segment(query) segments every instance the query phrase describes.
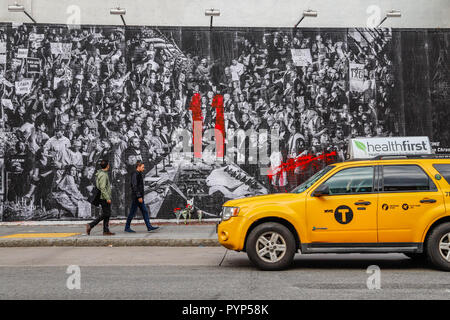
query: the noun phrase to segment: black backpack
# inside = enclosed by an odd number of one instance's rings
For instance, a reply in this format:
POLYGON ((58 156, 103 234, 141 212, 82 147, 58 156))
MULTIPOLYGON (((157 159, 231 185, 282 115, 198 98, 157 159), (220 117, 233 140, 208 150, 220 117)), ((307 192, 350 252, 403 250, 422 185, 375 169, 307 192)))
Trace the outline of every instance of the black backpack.
POLYGON ((89 196, 88 197, 88 201, 93 205, 98 207, 100 204, 101 191, 95 186, 94 187, 89 196))
POLYGON ((93 184, 93 188, 89 195, 87 200, 93 205, 97 207, 100 205, 101 191, 97 188, 96 183, 96 176, 94 176, 92 183, 93 184))

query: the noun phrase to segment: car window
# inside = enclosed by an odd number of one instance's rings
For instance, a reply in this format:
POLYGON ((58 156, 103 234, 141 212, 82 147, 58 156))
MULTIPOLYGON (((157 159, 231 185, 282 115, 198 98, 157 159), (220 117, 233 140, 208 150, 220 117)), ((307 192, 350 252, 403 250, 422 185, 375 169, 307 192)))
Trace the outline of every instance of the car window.
POLYGON ((373 179, 374 167, 355 167, 341 170, 327 180, 324 184, 328 186, 330 195, 343 194, 367 193, 373 191, 373 179))
POLYGON ((434 164, 433 167, 439 172, 441 176, 443 176, 446 181, 450 184, 450 164, 434 164))
POLYGON ((329 171, 335 167, 330 165, 329 165, 316 173, 307 180, 300 185, 294 188, 291 192, 292 193, 300 193, 306 190, 329 171))
POLYGON ((382 167, 383 177, 383 191, 392 192, 400 192, 421 191, 425 191, 436 190, 436 187, 429 177, 423 170, 423 169, 416 165, 391 165, 382 167))

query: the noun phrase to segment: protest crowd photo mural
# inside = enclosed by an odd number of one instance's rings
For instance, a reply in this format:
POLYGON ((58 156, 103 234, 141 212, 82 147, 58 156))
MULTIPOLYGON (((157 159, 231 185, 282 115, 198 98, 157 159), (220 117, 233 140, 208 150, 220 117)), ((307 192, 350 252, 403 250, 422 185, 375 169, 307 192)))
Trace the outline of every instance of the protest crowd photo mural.
POLYGON ((193 218, 220 218, 221 205, 229 199, 280 192, 288 192, 325 166, 346 159, 348 138, 411 135, 430 135, 431 140, 448 142, 448 131, 435 131, 448 116, 448 31, 432 35, 429 52, 418 52, 414 62, 402 42, 415 43, 418 48, 426 40, 389 29, 293 29, 230 28, 226 29, 95 26, 73 26, 37 24, 0 24, 0 85, 1 107, 0 138, 1 221, 91 219, 100 213, 87 200, 94 186, 94 174, 101 159, 109 159, 112 188, 112 218, 125 218, 131 205, 130 174, 139 159, 145 164, 145 201, 153 218, 172 219, 187 206, 193 207, 193 218), (411 71, 411 66, 425 62, 430 81, 411 71), (431 99, 413 98, 421 90, 427 91, 431 99))

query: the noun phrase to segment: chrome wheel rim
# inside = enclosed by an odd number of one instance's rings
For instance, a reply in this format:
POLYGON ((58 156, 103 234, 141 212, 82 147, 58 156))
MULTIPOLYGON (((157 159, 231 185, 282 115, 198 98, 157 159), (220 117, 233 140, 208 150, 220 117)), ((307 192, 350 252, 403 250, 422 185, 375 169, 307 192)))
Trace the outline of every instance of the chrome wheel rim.
POLYGON ((441 237, 439 244, 439 251, 441 255, 446 261, 450 262, 450 233, 448 233, 441 237))
POLYGON ((283 258, 286 253, 286 243, 283 237, 279 233, 272 231, 263 234, 257 239, 256 244, 256 251, 260 259, 266 262, 271 263, 275 263, 279 261, 283 258))

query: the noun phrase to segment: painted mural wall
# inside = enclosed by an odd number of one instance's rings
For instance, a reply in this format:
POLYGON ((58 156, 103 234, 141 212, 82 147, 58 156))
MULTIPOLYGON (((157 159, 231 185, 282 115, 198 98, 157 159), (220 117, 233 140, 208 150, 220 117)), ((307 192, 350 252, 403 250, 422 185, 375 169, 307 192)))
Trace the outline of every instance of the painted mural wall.
POLYGON ((0 133, 1 221, 92 219, 99 211, 86 200, 93 187, 95 172, 101 159, 108 159, 111 165, 110 177, 113 191, 113 218, 125 218, 130 206, 129 176, 137 160, 145 162, 145 199, 153 218, 174 218, 188 203, 194 205, 193 217, 219 218, 222 204, 227 200, 247 196, 289 191, 328 164, 346 159, 346 138, 363 136, 429 135, 437 150, 446 152, 449 145, 449 30, 333 29, 296 29, 230 28, 226 29, 147 27, 78 26, 29 24, 18 25, 0 24, 0 82, 1 112, 0 133))

